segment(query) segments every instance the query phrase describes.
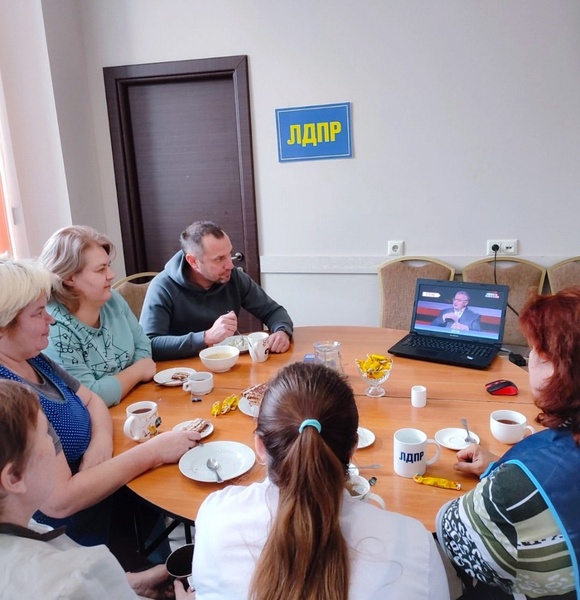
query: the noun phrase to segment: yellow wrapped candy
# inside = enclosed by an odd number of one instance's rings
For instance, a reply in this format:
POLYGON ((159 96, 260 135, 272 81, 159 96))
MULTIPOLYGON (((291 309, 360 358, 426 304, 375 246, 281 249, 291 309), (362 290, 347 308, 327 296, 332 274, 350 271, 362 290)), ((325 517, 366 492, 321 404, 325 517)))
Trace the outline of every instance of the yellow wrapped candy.
POLYGON ((223 400, 214 402, 211 409, 211 414, 216 417, 237 409, 239 401, 239 397, 235 395, 230 395, 223 400))
POLYGON ((239 401, 239 397, 235 395, 230 395, 222 401, 221 410, 221 414, 225 414, 230 411, 236 410, 239 401))
POLYGON ((418 474, 413 477, 413 479, 415 482, 427 485, 448 489, 461 490, 461 484, 457 482, 448 480, 443 478, 433 477, 424 477, 418 474))
POLYGON ((381 379, 387 371, 390 371, 392 364, 392 358, 376 354, 368 354, 366 360, 356 359, 356 362, 361 372, 369 379, 381 379))

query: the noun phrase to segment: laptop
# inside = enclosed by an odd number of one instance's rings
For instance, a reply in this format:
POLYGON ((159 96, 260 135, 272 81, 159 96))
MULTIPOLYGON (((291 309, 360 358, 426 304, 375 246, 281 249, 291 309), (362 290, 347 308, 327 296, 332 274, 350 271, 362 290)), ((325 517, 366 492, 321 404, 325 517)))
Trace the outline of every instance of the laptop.
POLYGON ((509 288, 505 285, 417 279, 410 333, 388 350, 393 355, 479 369, 487 369, 501 348, 505 323, 509 288))

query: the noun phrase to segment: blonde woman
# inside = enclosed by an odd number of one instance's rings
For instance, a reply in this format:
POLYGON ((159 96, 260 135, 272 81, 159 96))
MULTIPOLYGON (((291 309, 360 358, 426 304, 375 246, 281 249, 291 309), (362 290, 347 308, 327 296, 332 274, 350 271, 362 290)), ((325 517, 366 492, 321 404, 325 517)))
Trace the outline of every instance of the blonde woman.
POLYGON ((138 383, 151 380, 156 371, 156 366, 151 357, 151 344, 125 300, 110 287, 115 275, 109 265, 116 249, 110 239, 90 227, 80 226, 70 226, 56 231, 46 243, 40 257, 41 263, 53 274, 52 297, 47 310, 55 321, 51 329, 46 354, 87 387, 101 397, 109 407, 117 404, 138 383))
POLYGON ((111 508, 109 502, 111 494, 140 474, 160 464, 177 462, 184 452, 196 445, 199 434, 191 432, 166 432, 113 458, 112 419, 102 399, 42 353, 47 346, 49 329, 54 320, 45 310, 51 287, 51 275, 37 262, 0 258, 0 378, 29 384, 39 396, 42 407, 58 439, 54 493, 39 500, 41 512, 36 514, 37 521, 56 527, 66 525, 68 535, 82 545, 92 545, 106 542, 111 508))

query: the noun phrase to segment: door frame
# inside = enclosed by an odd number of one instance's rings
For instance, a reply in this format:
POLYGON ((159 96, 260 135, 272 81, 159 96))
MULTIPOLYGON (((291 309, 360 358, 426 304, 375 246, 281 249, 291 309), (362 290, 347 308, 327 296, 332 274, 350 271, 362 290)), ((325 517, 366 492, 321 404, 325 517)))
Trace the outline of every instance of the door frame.
POLYGON ((145 263, 144 233, 141 217, 139 192, 134 149, 131 143, 131 114, 129 102, 129 91, 132 86, 164 81, 170 83, 191 81, 210 78, 226 78, 232 80, 236 110, 236 134, 238 143, 239 159, 240 194, 242 209, 243 252, 246 273, 260 285, 260 272, 255 195, 247 56, 237 56, 108 67, 103 68, 108 110, 115 176, 126 273, 130 274, 150 270, 145 263))

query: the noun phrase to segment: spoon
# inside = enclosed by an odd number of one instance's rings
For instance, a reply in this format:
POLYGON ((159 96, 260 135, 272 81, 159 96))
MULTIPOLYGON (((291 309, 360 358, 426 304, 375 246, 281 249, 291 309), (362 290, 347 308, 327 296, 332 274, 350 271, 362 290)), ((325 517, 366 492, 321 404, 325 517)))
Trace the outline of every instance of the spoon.
POLYGON ((466 431, 467 435, 466 439, 465 437, 465 442, 472 443, 477 443, 477 441, 471 434, 468 427, 467 420, 464 418, 461 419, 462 424, 466 431))
POLYGON ((381 468, 381 464, 377 463, 373 464, 365 465, 360 465, 354 464, 348 468, 350 469, 348 470, 363 469, 376 469, 381 468))
POLYGON ((219 483, 223 482, 223 480, 219 474, 218 471, 220 465, 219 464, 216 460, 212 458, 208 458, 206 465, 209 469, 215 472, 217 482, 219 483))

